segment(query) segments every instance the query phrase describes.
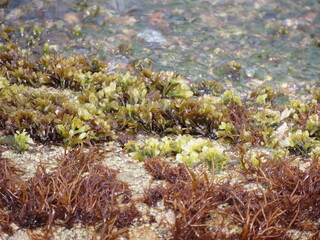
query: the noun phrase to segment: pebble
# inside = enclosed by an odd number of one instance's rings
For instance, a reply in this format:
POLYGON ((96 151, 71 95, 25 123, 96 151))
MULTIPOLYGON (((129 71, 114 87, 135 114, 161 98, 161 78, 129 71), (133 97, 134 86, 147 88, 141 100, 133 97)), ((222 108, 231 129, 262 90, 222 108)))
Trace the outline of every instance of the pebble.
POLYGON ((20 18, 23 14, 22 10, 17 8, 13 9, 6 15, 5 20, 9 21, 12 20, 20 18))
POLYGON ((80 21, 79 16, 78 17, 77 13, 73 12, 70 12, 66 13, 63 17, 64 20, 70 24, 77 23, 81 22, 80 21))
POLYGON ((256 72, 256 69, 252 68, 247 68, 246 70, 245 68, 245 72, 247 76, 247 77, 252 78, 256 72))
POLYGON ((161 33, 155 30, 151 29, 147 29, 137 34, 137 37, 140 38, 149 43, 154 43, 161 44, 161 45, 166 43, 167 42, 165 38, 163 37, 161 33))
POLYGON ((166 212, 165 215, 166 219, 169 224, 174 225, 176 220, 175 213, 171 210, 170 210, 166 212))

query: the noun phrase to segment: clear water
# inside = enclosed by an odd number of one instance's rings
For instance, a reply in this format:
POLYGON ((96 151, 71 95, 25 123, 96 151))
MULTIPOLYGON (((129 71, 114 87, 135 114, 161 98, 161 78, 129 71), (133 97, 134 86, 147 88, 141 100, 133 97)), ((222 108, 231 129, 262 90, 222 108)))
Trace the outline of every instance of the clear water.
POLYGON ((283 84, 292 85, 315 84, 319 83, 320 69, 320 2, 316 0, 301 0, 297 1, 285 0, 270 1, 266 0, 139 0, 81 0, 68 0, 50 1, 28 0, 14 1, 0 0, 0 18, 2 23, 17 28, 23 27, 25 35, 32 34, 35 25, 41 27, 40 45, 34 46, 26 41, 34 51, 39 51, 41 44, 47 42, 52 50, 66 55, 83 54, 108 61, 115 68, 140 63, 147 65, 151 63, 156 70, 175 70, 194 81, 217 80, 229 86, 249 88, 266 83, 276 86, 283 84))

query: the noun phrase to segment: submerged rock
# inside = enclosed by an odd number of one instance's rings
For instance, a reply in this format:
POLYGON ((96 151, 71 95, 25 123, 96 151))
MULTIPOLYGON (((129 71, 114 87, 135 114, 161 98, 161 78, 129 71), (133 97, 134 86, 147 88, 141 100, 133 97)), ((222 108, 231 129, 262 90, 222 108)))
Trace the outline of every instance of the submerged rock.
POLYGON ((147 29, 137 34, 137 37, 140 38, 149 43, 153 43, 164 44, 166 43, 166 39, 163 37, 161 33, 155 30, 151 29, 147 29))

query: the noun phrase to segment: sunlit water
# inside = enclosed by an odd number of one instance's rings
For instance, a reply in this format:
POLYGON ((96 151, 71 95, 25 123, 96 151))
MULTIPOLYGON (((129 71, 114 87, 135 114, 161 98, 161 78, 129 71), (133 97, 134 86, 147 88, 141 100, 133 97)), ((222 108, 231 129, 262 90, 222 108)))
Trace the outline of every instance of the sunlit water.
MULTIPOLYGON (((47 41, 52 50, 66 55, 79 54, 86 54, 91 57, 98 57, 110 63, 111 68, 125 67, 129 64, 140 64, 153 67, 158 70, 175 70, 194 81, 217 80, 231 86, 248 87, 268 83, 276 87, 286 83, 290 85, 317 84, 320 74, 320 13, 320 3, 316 0, 302 0, 298 1, 282 0, 275 1, 261 0, 213 0, 209 1, 193 0, 108 0, 81 1, 73 0, 52 1, 24 0, 18 1, 0 0, 0 18, 2 23, 19 28, 24 26, 24 34, 32 33, 34 24, 43 29, 38 47, 47 41)), ((39 49, 26 41, 30 48, 39 49)))

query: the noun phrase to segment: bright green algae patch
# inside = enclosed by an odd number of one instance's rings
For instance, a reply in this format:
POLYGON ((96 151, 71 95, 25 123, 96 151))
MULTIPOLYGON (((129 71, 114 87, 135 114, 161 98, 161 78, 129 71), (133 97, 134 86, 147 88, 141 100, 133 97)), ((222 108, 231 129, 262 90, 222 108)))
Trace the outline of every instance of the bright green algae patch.
POLYGON ((247 149, 254 147, 263 147, 271 150, 275 148, 280 155, 289 154, 301 155, 305 157, 319 153, 319 90, 315 88, 308 88, 309 95, 299 99, 290 99, 284 91, 265 86, 241 96, 235 91, 226 90, 216 82, 191 83, 176 72, 158 72, 149 68, 133 67, 126 72, 108 73, 108 65, 96 59, 89 59, 85 56, 63 57, 46 53, 35 55, 29 50, 21 49, 13 42, 0 44, 0 125, 5 135, 13 135, 18 131, 27 133, 34 140, 45 143, 64 143, 72 145, 84 143, 115 140, 122 135, 134 135, 138 133, 151 133, 159 136, 188 134, 193 136, 186 137, 182 136, 162 139, 158 144, 148 145, 147 140, 144 146, 129 147, 138 157, 169 156, 168 151, 164 149, 164 145, 171 144, 175 141, 181 142, 169 151, 173 156, 191 166, 193 162, 207 162, 219 171, 228 158, 221 149, 241 146, 247 149), (190 144, 190 149, 201 142, 201 146, 192 151, 172 150, 176 148, 183 149, 190 144), (145 148, 149 148, 154 153, 148 153, 145 148), (278 99, 286 99, 285 103, 278 99))
POLYGON ((130 141, 125 145, 128 150, 133 152, 133 157, 140 160, 144 160, 145 158, 158 157, 165 157, 176 156, 177 161, 183 162, 190 167, 196 164, 201 163, 205 163, 212 169, 219 172, 223 167, 225 163, 229 161, 228 157, 224 153, 225 148, 216 141, 210 141, 209 139, 197 138, 187 135, 180 135, 174 138, 165 137, 160 140, 151 137, 146 139, 143 143, 130 141))

